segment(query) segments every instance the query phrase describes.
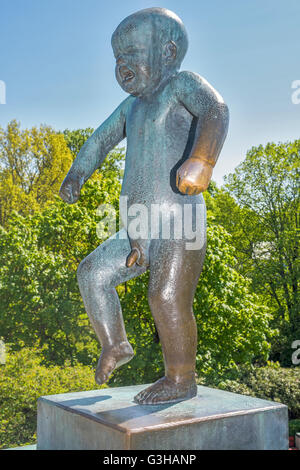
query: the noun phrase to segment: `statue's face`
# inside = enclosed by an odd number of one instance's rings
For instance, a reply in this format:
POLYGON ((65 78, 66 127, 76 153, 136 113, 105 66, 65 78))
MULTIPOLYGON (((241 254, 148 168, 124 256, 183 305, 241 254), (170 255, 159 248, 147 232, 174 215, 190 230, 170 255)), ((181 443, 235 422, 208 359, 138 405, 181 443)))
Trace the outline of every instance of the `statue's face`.
POLYGON ((119 26, 113 36, 112 41, 112 45, 116 61, 116 67, 115 71, 117 80, 124 91, 135 96, 143 96, 149 94, 157 88, 163 78, 163 70, 161 46, 153 33, 153 28, 147 21, 142 24, 132 22, 123 26, 119 26))

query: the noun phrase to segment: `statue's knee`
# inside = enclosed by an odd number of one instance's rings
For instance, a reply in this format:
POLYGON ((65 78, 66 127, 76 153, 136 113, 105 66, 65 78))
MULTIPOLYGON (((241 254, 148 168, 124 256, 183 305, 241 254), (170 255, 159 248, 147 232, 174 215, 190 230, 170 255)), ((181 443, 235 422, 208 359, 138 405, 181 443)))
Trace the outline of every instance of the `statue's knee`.
POLYGON ((158 288, 154 289, 149 289, 148 295, 148 299, 149 305, 152 310, 161 310, 165 308, 168 309, 174 302, 174 297, 171 292, 166 289, 161 289, 158 288))
POLYGON ((80 287, 84 288, 85 286, 90 288, 94 286, 98 289, 102 287, 108 287, 110 284, 110 276, 104 264, 100 266, 99 260, 96 261, 93 257, 89 255, 79 264, 77 271, 77 277, 80 287))
POLYGON ((80 263, 77 269, 77 279, 79 283, 80 284, 81 284, 85 281, 86 281, 89 276, 90 269, 89 264, 88 257, 83 260, 80 263))
POLYGON ((97 275, 98 271, 95 267, 90 256, 87 256, 79 265, 77 271, 77 276, 78 282, 80 285, 89 284, 93 282, 95 282, 96 277, 100 277, 97 275))

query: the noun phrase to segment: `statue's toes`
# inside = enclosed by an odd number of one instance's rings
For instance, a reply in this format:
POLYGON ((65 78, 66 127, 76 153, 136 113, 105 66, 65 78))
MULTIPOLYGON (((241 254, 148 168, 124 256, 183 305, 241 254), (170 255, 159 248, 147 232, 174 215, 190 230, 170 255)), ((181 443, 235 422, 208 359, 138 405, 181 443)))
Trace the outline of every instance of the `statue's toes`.
POLYGON ((145 389, 140 392, 135 396, 134 401, 140 404, 143 404, 147 403, 147 400, 150 393, 149 389, 145 389))
POLYGON ((134 401, 139 404, 142 404, 144 399, 145 393, 145 391, 141 391, 143 392, 139 392, 134 398, 134 401))
POLYGON ((102 385, 107 382, 107 381, 109 377, 105 374, 101 372, 96 372, 95 376, 95 380, 98 385, 102 385))

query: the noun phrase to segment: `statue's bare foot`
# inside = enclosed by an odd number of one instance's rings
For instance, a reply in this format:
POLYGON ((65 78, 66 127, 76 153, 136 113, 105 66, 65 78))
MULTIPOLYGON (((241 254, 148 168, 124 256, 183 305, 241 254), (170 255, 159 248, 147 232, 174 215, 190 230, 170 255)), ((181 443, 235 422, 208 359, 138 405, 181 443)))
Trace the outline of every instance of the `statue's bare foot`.
POLYGON ((176 382, 167 377, 163 377, 156 382, 155 383, 139 393, 134 397, 134 401, 139 404, 162 404, 185 400, 193 397, 197 395, 197 386, 195 380, 188 381, 182 382, 176 382))
POLYGON ((103 384, 108 381, 110 376, 115 369, 128 362, 133 358, 134 352, 131 346, 128 342, 123 342, 116 346, 108 347, 102 349, 102 352, 97 365, 95 376, 95 380, 99 385, 103 384))

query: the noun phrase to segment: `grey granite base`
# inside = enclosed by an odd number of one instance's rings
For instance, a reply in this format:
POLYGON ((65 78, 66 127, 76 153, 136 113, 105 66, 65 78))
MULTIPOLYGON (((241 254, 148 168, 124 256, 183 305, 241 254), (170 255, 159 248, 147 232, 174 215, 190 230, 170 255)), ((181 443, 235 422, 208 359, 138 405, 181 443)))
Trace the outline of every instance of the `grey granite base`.
POLYGON ((41 397, 38 401, 38 411, 37 446, 38 450, 48 449, 59 450, 69 449, 110 450, 163 450, 260 449, 288 449, 288 414, 286 405, 201 386, 198 386, 198 394, 195 398, 174 404, 158 405, 138 405, 133 402, 133 398, 145 385, 125 387, 112 388, 76 393, 72 393, 41 397))

